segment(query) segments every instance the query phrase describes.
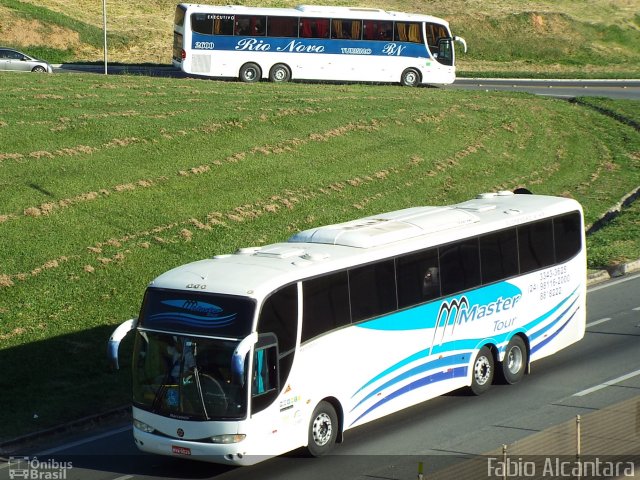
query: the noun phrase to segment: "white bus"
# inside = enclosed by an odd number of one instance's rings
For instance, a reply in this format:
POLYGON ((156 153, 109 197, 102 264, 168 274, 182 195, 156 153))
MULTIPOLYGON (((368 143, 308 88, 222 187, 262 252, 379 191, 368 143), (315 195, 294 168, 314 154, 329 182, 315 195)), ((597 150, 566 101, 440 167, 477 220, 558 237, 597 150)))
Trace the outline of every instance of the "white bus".
POLYGON ((454 41, 460 41, 467 51, 464 39, 452 36, 447 22, 436 17, 366 8, 314 6, 301 5, 296 8, 259 8, 234 5, 228 6, 215 6, 180 4, 176 7, 174 22, 173 65, 187 73, 213 77, 238 78, 246 83, 267 79, 274 82, 285 82, 293 79, 307 80, 378 82, 392 82, 410 86, 422 84, 451 84, 455 78, 455 58, 454 41))
POLYGON ((477 395, 486 391, 494 381, 518 383, 532 363, 582 339, 585 330, 586 258, 582 209, 576 201, 557 197, 497 192, 451 206, 411 208, 299 232, 285 242, 240 251, 184 265, 159 276, 148 285, 139 317, 117 327, 109 342, 110 357, 117 369, 119 343, 129 330, 136 330, 133 358, 133 429, 136 445, 143 451, 237 465, 250 464, 304 446, 314 457, 328 452, 347 430, 465 386, 477 395))

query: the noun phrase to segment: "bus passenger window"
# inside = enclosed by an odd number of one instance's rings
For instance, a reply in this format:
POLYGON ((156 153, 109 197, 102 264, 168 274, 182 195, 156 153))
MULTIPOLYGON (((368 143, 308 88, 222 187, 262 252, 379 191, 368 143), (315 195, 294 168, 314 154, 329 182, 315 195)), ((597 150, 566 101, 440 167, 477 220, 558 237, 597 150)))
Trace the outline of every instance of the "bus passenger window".
POLYGON ((580 251, 582 242, 582 233, 581 218, 579 212, 574 212, 554 218, 553 222, 554 228, 554 240, 556 256, 556 262, 560 263, 570 259, 580 251))
POLYGON ((294 17, 268 17, 267 30, 267 35, 274 37, 298 37, 298 18, 294 17))
POLYGON ((329 19, 315 18, 302 18, 300 22, 300 37, 307 38, 328 38, 330 29, 329 19))
POLYGON ((423 43, 422 36, 422 32, 421 23, 411 22, 396 22, 395 27, 396 27, 395 38, 396 41, 418 43, 423 43))
POLYGON ((235 24, 235 35, 240 36, 265 36, 266 17, 258 16, 237 16, 235 24))
POLYGON ((515 228, 505 230, 485 235, 480 238, 481 269, 482 275, 482 283, 487 284, 508 278, 518 274, 519 270, 518 261, 518 256, 517 237, 515 228))
POLYGON ((396 268, 398 295, 398 307, 402 308, 421 303, 440 297, 440 284, 437 249, 433 249, 416 253, 397 258, 396 268))
POLYGON ((309 340, 317 336, 350 323, 348 279, 346 270, 312 279, 303 282, 303 317, 301 337, 302 342, 309 340))
POLYGON ((448 295, 472 288, 480 285, 480 258, 478 244, 478 238, 464 240, 448 246, 441 248, 439 257, 441 278, 442 295, 448 295))
POLYGON ((530 271, 546 267, 551 265, 555 262, 552 220, 550 219, 523 226, 518 227, 518 239, 520 263, 520 273, 523 274, 530 271))
POLYGON ((396 291, 394 265, 393 259, 386 261, 355 268, 349 270, 349 285, 352 321, 354 322, 388 313, 397 309, 396 291))
POLYGON ((361 26, 362 22, 359 20, 349 20, 333 19, 332 21, 331 38, 336 39, 346 39, 359 40, 361 37, 361 26))
POLYGON ((374 20, 363 20, 363 38, 366 40, 391 41, 393 40, 393 22, 374 20))

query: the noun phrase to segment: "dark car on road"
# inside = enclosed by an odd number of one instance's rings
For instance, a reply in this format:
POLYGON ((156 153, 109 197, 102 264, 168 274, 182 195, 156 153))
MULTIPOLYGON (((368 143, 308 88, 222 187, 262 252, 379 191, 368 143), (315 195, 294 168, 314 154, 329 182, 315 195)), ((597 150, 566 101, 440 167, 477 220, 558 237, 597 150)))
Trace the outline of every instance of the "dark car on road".
POLYGON ((37 59, 31 56, 11 48, 0 47, 0 71, 22 71, 44 73, 52 73, 53 70, 50 64, 46 61, 37 59))

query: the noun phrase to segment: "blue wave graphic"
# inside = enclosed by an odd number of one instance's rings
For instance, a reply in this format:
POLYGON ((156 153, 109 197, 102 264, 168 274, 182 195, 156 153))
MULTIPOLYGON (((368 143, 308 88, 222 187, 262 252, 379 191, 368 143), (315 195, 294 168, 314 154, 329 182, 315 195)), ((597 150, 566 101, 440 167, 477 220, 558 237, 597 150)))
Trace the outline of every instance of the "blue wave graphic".
POLYGON ((467 374, 468 366, 457 367, 448 372, 441 372, 423 377, 391 393, 367 409, 353 421, 350 425, 352 425, 376 409, 394 399, 419 388, 441 381, 466 376, 467 374))
MULTIPOLYGON (((526 333, 551 317, 562 309, 555 319, 539 331, 528 335, 531 342, 562 324, 556 331, 543 341, 531 347, 531 354, 536 352, 554 339, 571 321, 579 310, 576 304, 580 297, 576 295, 579 286, 572 291, 549 310, 519 329, 505 332, 494 337, 483 339, 476 338, 446 342, 441 345, 421 350, 392 365, 376 375, 366 382, 353 394, 352 398, 377 381, 389 375, 408 364, 434 354, 445 354, 452 351, 468 351, 467 353, 454 355, 422 364, 388 381, 368 394, 355 405, 351 411, 373 396, 409 377, 436 367, 440 359, 442 367, 450 360, 454 365, 453 359, 461 358, 482 345, 492 341, 497 345, 504 343, 514 334, 520 332, 526 333)), ((352 424, 364 417, 380 406, 405 393, 424 385, 449 378, 450 372, 440 372, 416 381, 392 393, 363 412, 352 424)), ((462 368, 466 376, 468 366, 454 368, 454 377, 459 377, 462 368)), ((385 318, 373 320, 387 322, 385 318)), ((440 302, 434 302, 439 308, 440 302)), ((433 320, 431 328, 436 325, 433 320)), ((420 307, 425 307, 433 304, 428 304, 420 307)), ((432 309, 437 312, 436 308, 432 309)))
MULTIPOLYGON (((457 364, 470 362, 467 356, 470 352, 463 354, 458 354, 433 360, 417 366, 393 378, 372 391, 364 397, 353 407, 351 411, 355 410, 360 405, 373 396, 391 387, 396 384, 414 376, 436 369, 442 369, 457 364)), ((363 388, 363 386, 356 394, 363 388)))

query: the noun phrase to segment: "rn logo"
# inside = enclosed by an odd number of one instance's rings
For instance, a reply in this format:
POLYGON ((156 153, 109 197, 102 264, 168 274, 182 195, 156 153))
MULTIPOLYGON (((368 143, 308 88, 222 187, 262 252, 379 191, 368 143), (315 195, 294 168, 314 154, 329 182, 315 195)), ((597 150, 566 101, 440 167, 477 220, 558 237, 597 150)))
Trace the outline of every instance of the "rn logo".
POLYGON ((510 287, 499 291, 495 286, 469 293, 460 297, 445 300, 441 303, 437 314, 433 340, 433 345, 437 343, 439 335, 439 344, 443 341, 446 333, 453 334, 457 326, 464 325, 481 320, 488 320, 492 322, 493 331, 497 332, 506 329, 513 324, 515 317, 511 316, 507 317, 508 312, 514 308, 522 297, 521 291, 515 286, 508 284, 502 284, 503 289, 506 285, 510 287))

